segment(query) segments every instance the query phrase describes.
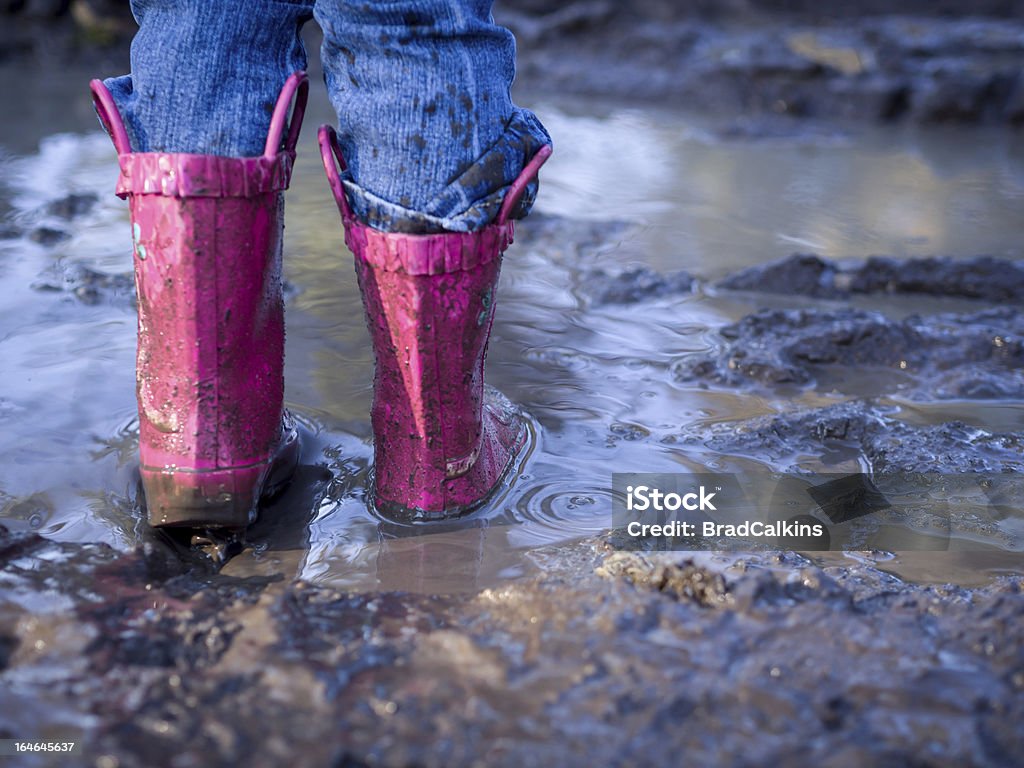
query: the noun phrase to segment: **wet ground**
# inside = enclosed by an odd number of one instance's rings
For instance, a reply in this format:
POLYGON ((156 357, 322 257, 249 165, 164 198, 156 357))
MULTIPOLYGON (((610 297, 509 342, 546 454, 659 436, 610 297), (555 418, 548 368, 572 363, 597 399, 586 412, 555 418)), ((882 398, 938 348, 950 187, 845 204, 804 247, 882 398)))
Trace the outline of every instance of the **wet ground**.
POLYGON ((366 509, 372 360, 348 254, 317 158, 312 127, 331 118, 322 93, 315 90, 287 209, 285 273, 288 285, 287 400, 302 425, 303 465, 290 489, 266 508, 244 542, 215 559, 140 524, 135 463, 134 318, 127 209, 113 196, 114 154, 92 119, 83 85, 93 71, 41 76, 15 69, 0 81, 12 93, 32 93, 21 121, 0 127, 0 290, 0 425, 0 737, 75 738, 88 746, 80 765, 486 765, 680 764, 875 765, 1019 765, 1024 684, 1024 512, 1014 496, 957 522, 945 551, 735 555, 618 553, 609 544, 612 471, 900 470, 1018 472, 1024 467, 1024 392, 1020 214, 1024 201, 1024 136, 999 127, 883 127, 754 115, 716 119, 657 107, 538 97, 531 103, 557 140, 536 214, 521 226, 505 264, 487 377, 532 416, 532 442, 511 484, 486 511, 452 524, 404 527, 381 522, 366 509))
POLYGON ((472 581, 473 560, 424 535, 413 552, 379 553, 378 568, 421 573, 401 590, 353 591, 265 577, 239 578, 186 566, 156 546, 123 556, 103 545, 67 545, 29 536, 2 539, 3 586, 14 599, 4 606, 4 728, 16 734, 82 740, 98 765, 581 765, 594 758, 607 765, 874 765, 1016 765, 1022 750, 1024 597, 1018 580, 1002 579, 984 588, 914 587, 879 569, 872 556, 818 567, 799 555, 681 558, 604 552, 598 543, 535 547, 528 556, 542 574, 460 594, 429 591, 429 569, 446 557, 472 581))
MULTIPOLYGON (((1024 40, 1023 7, 1012 2, 943 3, 911 2, 886 3, 780 2, 773 0, 677 3, 654 0, 629 4, 586 0, 556 6, 525 0, 513 0, 500 16, 516 33, 523 53, 521 75, 534 88, 631 100, 651 100, 719 114, 781 114, 805 117, 923 123, 949 122, 1021 124, 1024 120, 1024 40)), ((740 121, 733 130, 746 134, 752 127, 740 121)))

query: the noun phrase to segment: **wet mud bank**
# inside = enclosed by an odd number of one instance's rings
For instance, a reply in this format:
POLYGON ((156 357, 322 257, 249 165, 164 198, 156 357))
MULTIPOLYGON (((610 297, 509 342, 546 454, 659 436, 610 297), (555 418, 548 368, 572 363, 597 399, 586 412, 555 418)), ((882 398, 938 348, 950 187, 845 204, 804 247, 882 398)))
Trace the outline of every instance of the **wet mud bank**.
POLYGON ((0 538, 3 591, 0 673, 4 736, 72 735, 85 745, 82 765, 144 766, 164 763, 171 754, 175 765, 293 764, 298 765, 541 765, 626 764, 642 753, 646 765, 676 765, 681 751, 698 764, 858 766, 907 764, 923 754, 936 754, 935 765, 1013 765, 1024 746, 1018 724, 1024 716, 1024 596, 1019 578, 1001 578, 985 588, 913 587, 865 562, 818 566, 793 553, 693 560, 681 554, 611 553, 600 539, 535 552, 544 575, 465 596, 427 595, 398 592, 351 593, 307 584, 220 576, 213 567, 184 563, 157 545, 122 555, 100 545, 70 545, 4 532, 0 538))
POLYGON ((814 254, 794 254, 788 258, 744 270, 720 281, 717 287, 732 290, 743 290, 834 299, 842 299, 857 295, 886 294, 914 294, 983 300, 994 303, 1024 304, 1024 267, 1019 262, 985 256, 965 258, 933 257, 917 258, 912 260, 875 256, 854 264, 841 264, 824 259, 814 254))
POLYGON ((541 219, 536 231, 526 226, 528 243, 584 235, 573 252, 575 291, 593 306, 636 304, 670 297, 685 298, 697 290, 713 298, 785 303, 785 296, 811 299, 796 309, 759 309, 708 333, 708 349, 683 356, 671 366, 674 379, 685 385, 771 392, 790 396, 804 388, 856 397, 887 394, 928 401, 962 399, 1024 401, 1024 317, 1019 308, 1024 302, 1024 267, 1017 261, 987 256, 961 258, 931 257, 904 259, 880 256, 840 263, 811 254, 795 254, 786 259, 744 269, 716 281, 678 271, 661 273, 646 267, 626 267, 611 272, 593 264, 601 259, 595 233, 603 228, 606 244, 629 239, 628 227, 618 222, 587 227, 553 219, 541 219), (899 302, 909 299, 955 300, 969 311, 906 315, 899 302), (851 307, 851 300, 865 298, 890 302, 883 310, 851 307))
MULTIPOLYGON (((696 277, 675 289, 676 307, 685 319, 687 302, 695 299, 749 309, 737 320, 706 329, 703 348, 677 356, 668 366, 671 377, 684 392, 705 391, 768 400, 769 414, 698 421, 678 430, 610 429, 610 438, 661 444, 736 472, 830 473, 867 472, 907 499, 917 489, 921 496, 892 519, 909 531, 927 528, 943 532, 926 546, 941 549, 984 541, 1008 552, 1020 552, 1022 542, 1015 521, 1024 503, 1020 474, 1024 467, 1024 429, 1018 414, 1024 395, 1024 318, 1019 309, 1023 295, 1019 262, 991 257, 871 258, 835 261, 798 253, 786 259, 743 269, 716 280, 696 277), (907 311, 922 306, 960 310, 922 314, 907 311), (940 503, 930 496, 938 479, 945 488, 940 503)), ((591 266, 602 259, 599 248, 579 253, 575 290, 596 308, 664 302, 676 275, 629 268, 618 271, 614 296, 607 295, 608 274, 591 266)), ((856 531, 843 547, 847 549, 871 549, 870 532, 856 531)), ((622 237, 609 225, 609 238, 622 237)))
POLYGON ((718 331, 719 348, 709 353, 690 356, 678 364, 673 375, 681 382, 701 382, 727 386, 762 385, 794 388, 815 386, 822 390, 865 394, 898 393, 919 399, 1024 399, 1024 315, 1015 309, 1005 308, 962 314, 943 314, 892 319, 880 313, 853 309, 827 310, 762 310, 718 331))
POLYGON ((706 441, 707 446, 724 454, 756 456, 783 470, 795 470, 804 466, 809 457, 861 458, 872 472, 930 473, 952 475, 968 472, 991 473, 1014 473, 1024 471, 1024 438, 1018 433, 994 432, 954 421, 932 426, 911 425, 894 417, 893 408, 866 401, 850 401, 817 409, 795 409, 789 412, 715 427, 701 436, 690 433, 687 439, 706 441))
POLYGON ((722 114, 774 115, 882 121, 1024 123, 1024 30, 1018 5, 954 3, 947 7, 917 3, 863 5, 767 3, 684 4, 657 2, 623 4, 599 1, 575 2, 552 11, 547 4, 512 2, 498 17, 515 32, 520 44, 520 77, 530 88, 631 100, 652 100, 722 114))

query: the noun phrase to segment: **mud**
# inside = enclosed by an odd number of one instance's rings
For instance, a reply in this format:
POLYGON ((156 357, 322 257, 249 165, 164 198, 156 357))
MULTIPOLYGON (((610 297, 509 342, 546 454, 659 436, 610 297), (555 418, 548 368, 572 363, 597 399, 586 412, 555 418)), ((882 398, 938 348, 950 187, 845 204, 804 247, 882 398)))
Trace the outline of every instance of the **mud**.
POLYGON ((601 269, 594 270, 581 276, 581 281, 585 286, 584 291, 594 304, 631 304, 654 298, 683 294, 690 292, 694 286, 694 278, 682 270, 662 275, 646 267, 635 267, 613 274, 601 269))
POLYGON ((508 10, 501 16, 520 40, 520 77, 530 88, 633 100, 649 100, 724 114, 770 115, 886 121, 1024 123, 1024 80, 1019 76, 1024 58, 1024 25, 1004 6, 990 6, 987 11, 1005 18, 984 18, 985 10, 972 3, 955 7, 968 18, 943 17, 935 9, 901 3, 899 8, 861 10, 851 19, 851 7, 831 2, 819 6, 758 4, 696 8, 690 4, 652 3, 639 7, 602 2, 578 2, 554 11, 528 6, 508 10))
POLYGON ((955 421, 929 426, 913 425, 894 417, 893 409, 859 399, 821 408, 797 409, 784 413, 717 425, 702 434, 689 433, 678 439, 701 443, 722 454, 754 456, 784 471, 805 468, 808 458, 818 462, 859 460, 872 471, 883 473, 932 473, 950 475, 967 472, 998 473, 1024 471, 1024 435, 1018 432, 995 432, 955 421))
POLYGON ((14 216, 6 201, 0 205, 0 240, 8 240, 25 237, 31 242, 51 249, 73 238, 73 220, 88 215, 95 207, 99 197, 93 193, 72 193, 50 201, 39 209, 24 216, 14 216))
POLYGON ((836 299, 858 294, 916 294, 984 300, 993 303, 1007 303, 1024 304, 1024 266, 1015 261, 987 256, 957 259, 936 257, 909 259, 873 256, 856 265, 838 264, 813 254, 794 254, 786 259, 752 267, 725 278, 717 284, 719 288, 836 299))
POLYGON ((697 280, 684 269, 661 273, 646 266, 609 267, 601 266, 612 253, 616 262, 642 261, 644 255, 634 242, 638 229, 636 223, 616 219, 588 220, 538 213, 516 224, 515 241, 517 247, 542 253, 546 259, 571 271, 574 291, 588 304, 595 306, 633 304, 652 299, 685 295, 697 288, 697 280))
POLYGON ((635 225, 622 220, 588 220, 534 212, 526 220, 515 222, 514 243, 519 249, 534 249, 542 251, 547 258, 556 263, 583 268, 603 253, 619 249, 635 230, 635 225))
POLYGON ((822 568, 795 554, 746 556, 734 560, 610 552, 598 541, 537 551, 546 571, 539 577, 469 595, 357 594, 304 584, 225 577, 204 566, 183 564, 158 545, 123 555, 101 545, 58 544, 27 534, 0 538, 4 589, 0 705, 5 713, 3 736, 38 737, 45 726, 84 743, 83 765, 149 766, 175 755, 175 765, 293 764, 298 765, 538 765, 629 764, 642 754, 646 765, 677 765, 681 752, 698 764, 803 765, 906 765, 922 753, 940 754, 938 765, 1013 765, 1024 744, 1018 725, 1024 714, 1024 645, 1018 627, 1024 616, 1020 580, 1006 577, 985 588, 913 587, 866 564, 848 562, 822 568))
MULTIPOLYGON (((34 289, 46 292, 62 292, 86 305, 92 306, 103 305, 134 309, 137 303, 134 279, 132 273, 109 273, 98 270, 82 263, 71 261, 60 261, 51 268, 43 272, 32 285, 34 289)), ((295 285, 283 280, 282 289, 285 298, 291 298, 298 294, 299 290, 295 285)))
POLYGON ((67 220, 71 220, 86 215, 94 209, 98 201, 98 194, 90 193, 71 193, 63 197, 50 202, 43 208, 46 214, 67 220))
POLYGON ((30 241, 45 247, 52 247, 68 240, 71 238, 71 234, 66 231, 46 226, 41 226, 33 229, 29 232, 27 236, 30 241))
POLYGON ((814 387, 820 390, 867 394, 896 393, 915 399, 1024 399, 1024 316, 1017 309, 1003 308, 964 314, 943 314, 892 319, 880 313, 854 309, 761 310, 719 330, 712 351, 687 356, 675 365, 674 375, 678 381, 729 387, 778 387, 792 389, 814 387))
POLYGON ((107 304, 125 307, 134 307, 136 303, 134 280, 131 274, 108 274, 79 263, 67 263, 61 262, 53 267, 47 274, 42 275, 33 285, 36 290, 64 292, 87 305, 107 304))

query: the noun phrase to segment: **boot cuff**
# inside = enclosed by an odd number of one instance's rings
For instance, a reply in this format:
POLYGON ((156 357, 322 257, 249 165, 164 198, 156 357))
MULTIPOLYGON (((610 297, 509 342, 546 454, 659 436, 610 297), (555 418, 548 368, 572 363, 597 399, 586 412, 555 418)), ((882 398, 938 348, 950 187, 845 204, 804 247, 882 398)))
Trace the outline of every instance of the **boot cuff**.
POLYGON ((349 219, 345 222, 346 243, 355 256, 375 268, 387 271, 400 271, 412 275, 435 275, 471 269, 494 260, 512 243, 514 228, 512 221, 491 224, 476 232, 453 232, 430 234, 386 233, 349 219))
POLYGON ((264 156, 239 158, 179 153, 128 153, 119 155, 121 172, 117 183, 116 194, 123 198, 132 195, 157 195, 182 198, 248 198, 288 189, 294 156, 286 151, 269 158, 264 156))

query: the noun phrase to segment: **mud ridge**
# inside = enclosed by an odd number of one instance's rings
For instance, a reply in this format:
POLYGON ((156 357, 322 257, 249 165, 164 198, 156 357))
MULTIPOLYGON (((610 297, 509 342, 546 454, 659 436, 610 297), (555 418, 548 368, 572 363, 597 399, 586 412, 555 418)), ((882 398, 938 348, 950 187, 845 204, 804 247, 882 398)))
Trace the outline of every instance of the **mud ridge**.
POLYGON ((891 319, 880 313, 854 309, 761 310, 719 330, 712 351, 690 355, 677 363, 673 372, 677 381, 724 387, 775 388, 795 390, 806 388, 869 395, 896 393, 917 399, 1024 399, 1024 314, 1008 307, 963 314, 943 314, 891 319))
POLYGON ((82 740, 88 760, 128 767, 158 764, 168 755, 197 764, 467 765, 484 758, 489 765, 625 763, 642 754, 645 764, 674 766, 681 751, 700 764, 827 765, 900 764, 936 748, 953 764, 1010 765, 1024 746, 1018 724, 1024 715, 1024 648, 1018 628, 1024 614, 1020 580, 1002 579, 986 588, 915 587, 860 563, 819 568, 798 555, 757 555, 715 569, 678 555, 603 553, 600 541, 561 547, 553 562, 597 562, 597 570, 561 571, 465 597, 340 592, 299 582, 288 586, 185 572, 148 579, 145 555, 7 535, 0 548, 3 565, 6 666, 0 673, 0 705, 7 714, 2 734, 30 738, 56 723, 82 740))
POLYGON ((862 294, 915 294, 984 300, 993 303, 1024 304, 1024 267, 1020 262, 988 256, 965 258, 934 257, 903 259, 881 256, 873 256, 855 265, 838 264, 813 254, 794 254, 788 258, 743 270, 720 281, 716 287, 731 290, 743 290, 831 299, 843 299, 862 294))

